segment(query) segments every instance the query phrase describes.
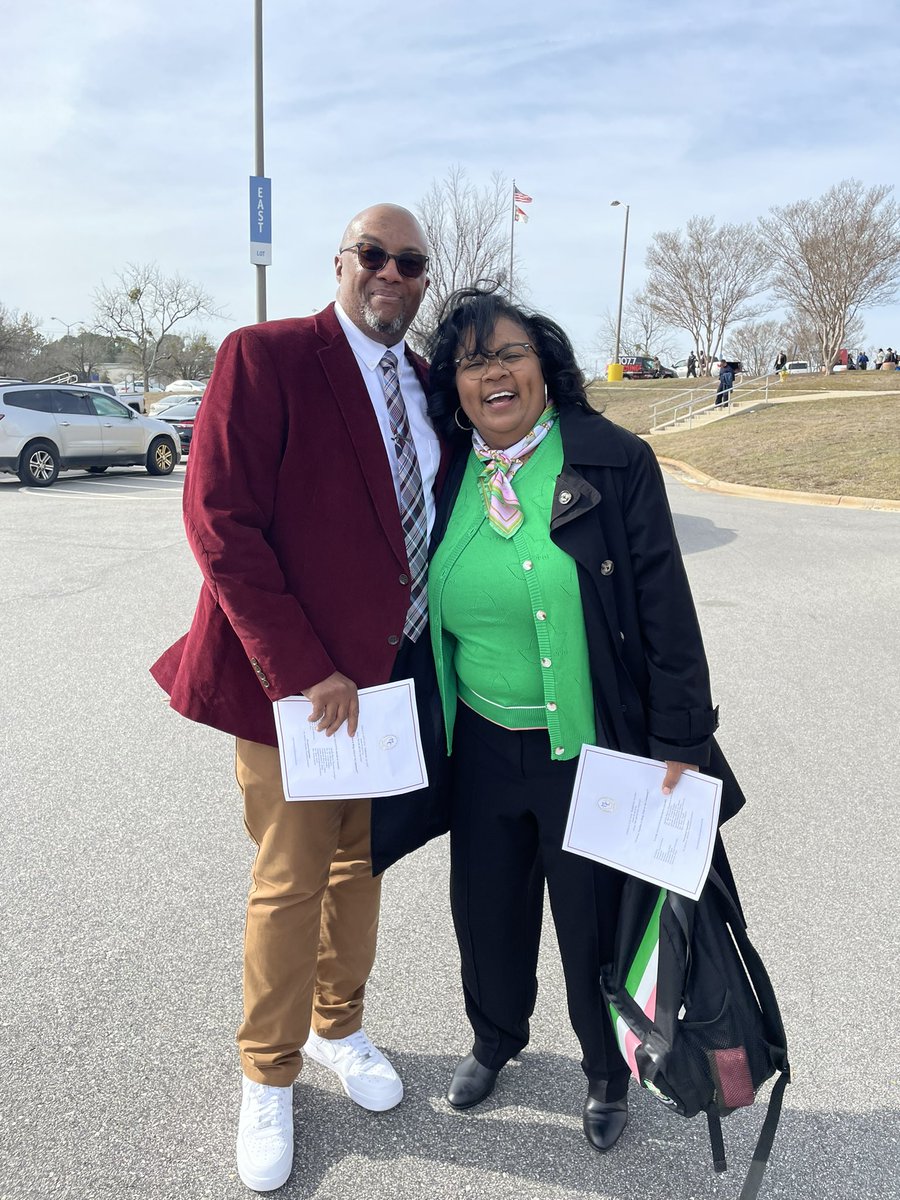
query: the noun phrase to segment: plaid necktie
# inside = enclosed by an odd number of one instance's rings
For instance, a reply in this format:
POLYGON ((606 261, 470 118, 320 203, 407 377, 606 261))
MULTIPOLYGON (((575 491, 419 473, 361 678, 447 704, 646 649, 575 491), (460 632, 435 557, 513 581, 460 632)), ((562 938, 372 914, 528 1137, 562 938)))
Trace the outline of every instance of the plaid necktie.
POLYGON ((401 517, 411 580, 410 604, 403 633, 415 642, 427 623, 426 567, 427 563, 427 525, 422 480, 414 444, 411 434, 406 410, 400 390, 396 356, 390 351, 386 351, 379 363, 383 373, 383 384, 398 469, 401 517))

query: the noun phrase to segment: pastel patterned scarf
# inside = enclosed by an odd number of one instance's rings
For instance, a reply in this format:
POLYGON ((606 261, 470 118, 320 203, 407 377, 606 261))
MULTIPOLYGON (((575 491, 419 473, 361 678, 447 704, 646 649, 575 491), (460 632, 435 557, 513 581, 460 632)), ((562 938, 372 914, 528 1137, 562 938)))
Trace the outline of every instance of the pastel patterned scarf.
POLYGON ((473 430, 473 447, 476 455, 485 465, 478 478, 488 521, 500 536, 509 539, 523 523, 524 516, 511 482, 514 475, 551 430, 557 417, 555 405, 549 404, 532 430, 514 445, 504 450, 489 448, 477 432, 473 430))

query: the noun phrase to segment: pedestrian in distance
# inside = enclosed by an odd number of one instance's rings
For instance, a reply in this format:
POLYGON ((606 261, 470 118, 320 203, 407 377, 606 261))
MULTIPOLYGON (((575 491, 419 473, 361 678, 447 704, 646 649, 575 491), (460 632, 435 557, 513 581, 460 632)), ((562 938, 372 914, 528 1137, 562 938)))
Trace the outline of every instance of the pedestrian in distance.
MULTIPOLYGON (((307 1056, 335 1072, 350 1099, 369 1111, 390 1109, 403 1098, 402 1080, 363 1030, 364 993, 375 955, 381 879, 371 868, 370 800, 285 802, 282 786, 272 701, 298 694, 312 700, 312 721, 326 734, 357 729, 359 688, 411 677, 416 681, 422 737, 431 779, 437 778, 440 716, 427 624, 425 573, 441 445, 426 414, 424 360, 409 352, 404 339, 427 288, 428 248, 423 230, 410 211, 380 203, 350 220, 336 253, 337 302, 311 317, 271 321, 235 331, 224 340, 196 422, 184 495, 186 533, 205 580, 190 632, 160 657, 152 672, 181 714, 232 735, 246 828, 257 848, 248 903, 244 948, 244 1018, 237 1035, 243 1078, 236 1161, 242 1182, 259 1192, 279 1188, 290 1174, 293 1152, 292 1086, 307 1056)), ((413 793, 426 810, 433 793, 413 793)))
POLYGON ((729 405, 731 400, 731 393, 734 383, 734 373, 733 369, 729 363, 722 360, 719 364, 719 379, 715 402, 715 406, 729 405))
POLYGON ((857 357, 857 369, 863 371, 867 370, 868 363, 869 359, 865 351, 860 351, 857 357))
POLYGON ((699 366, 701 375, 706 376, 709 374, 710 361, 709 360, 705 350, 701 350, 699 356, 699 366))
POLYGON ((437 429, 456 449, 440 496, 429 582, 430 623, 451 758, 451 907, 461 955, 464 1003, 473 1034, 472 1050, 459 1063, 448 1086, 447 1101, 457 1109, 471 1109, 491 1094, 506 1063, 526 1046, 537 993, 536 971, 546 885, 563 964, 570 1020, 581 1045, 588 1093, 583 1103, 583 1129, 590 1146, 602 1153, 615 1145, 627 1123, 628 1066, 619 1052, 600 982, 602 965, 611 961, 623 875, 561 849, 581 745, 596 744, 666 760, 665 788, 673 788, 687 765, 702 764, 725 779, 723 814, 734 813, 744 800, 712 737, 716 722, 702 641, 656 458, 648 445, 591 408, 570 340, 556 323, 493 292, 471 287, 449 297, 431 342, 431 410, 437 429))
POLYGON ((686 375, 687 378, 697 378, 697 359, 694 351, 691 351, 688 357, 686 375))
POLYGON ((879 348, 876 354, 875 361, 875 369, 878 370, 882 369, 885 358, 883 348, 879 348))
POLYGON ((787 362, 787 357, 785 352, 781 350, 776 357, 774 365, 775 374, 781 372, 784 368, 787 362))

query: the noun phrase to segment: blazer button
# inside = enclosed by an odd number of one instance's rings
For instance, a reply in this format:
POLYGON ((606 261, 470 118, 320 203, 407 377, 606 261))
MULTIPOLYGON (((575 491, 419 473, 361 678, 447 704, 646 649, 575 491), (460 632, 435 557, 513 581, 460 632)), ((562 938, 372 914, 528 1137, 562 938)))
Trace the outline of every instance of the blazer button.
POLYGON ((402 572, 399 577, 399 583, 402 585, 406 585, 411 581, 408 575, 402 572))
POLYGON ((399 644, 400 639, 398 635, 389 635, 387 639, 389 645, 394 646, 399 644))
POLYGON ((563 505, 570 503, 573 497, 571 492, 567 490, 563 490, 558 495, 559 503, 563 505))
POLYGON ((614 564, 612 560, 608 559, 602 562, 600 566, 600 571, 603 576, 607 576, 612 574, 614 570, 614 564))

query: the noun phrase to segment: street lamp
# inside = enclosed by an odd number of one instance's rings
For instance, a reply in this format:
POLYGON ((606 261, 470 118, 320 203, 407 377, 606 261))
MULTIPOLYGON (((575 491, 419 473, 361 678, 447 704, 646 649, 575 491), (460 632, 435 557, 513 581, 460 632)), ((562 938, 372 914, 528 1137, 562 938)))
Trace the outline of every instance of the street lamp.
MULTIPOLYGON (((621 327, 622 319, 624 286, 628 233, 628 226, 630 210, 630 205, 625 204, 625 221, 620 286, 616 332, 615 355, 615 362, 619 364, 621 327)), ((620 206, 623 202, 614 199, 609 206, 620 206)))
POLYGON ((70 329, 83 323, 77 322, 68 323, 57 317, 53 316, 50 319, 63 325, 66 329, 66 336, 70 337, 70 329))

